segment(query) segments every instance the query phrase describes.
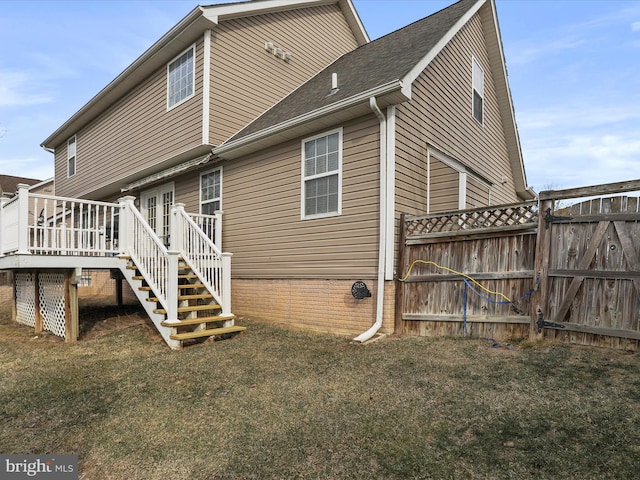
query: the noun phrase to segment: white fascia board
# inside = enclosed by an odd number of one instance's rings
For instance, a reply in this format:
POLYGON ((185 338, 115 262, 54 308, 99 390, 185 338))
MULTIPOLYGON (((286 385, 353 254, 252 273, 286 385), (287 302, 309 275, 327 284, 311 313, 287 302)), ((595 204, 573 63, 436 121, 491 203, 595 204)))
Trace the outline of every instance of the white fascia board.
MULTIPOLYGON (((413 83, 418 77, 427 67, 430 63, 453 38, 460 30, 480 9, 487 0, 478 0, 474 6, 463 16, 458 21, 422 59, 403 77, 403 81, 405 88, 410 90, 413 83)), ((403 91, 406 95, 407 93, 403 91)))
POLYGON ((364 102, 368 103, 370 98, 382 95, 398 90, 403 91, 403 86, 401 81, 397 80, 348 98, 286 121, 272 126, 228 143, 224 143, 212 150, 213 154, 224 157, 224 154, 262 139, 302 124, 313 121, 319 118, 364 102))
POLYGON ((347 21, 355 35, 359 45, 361 46, 370 42, 370 38, 352 1, 353 0, 340 0, 341 7, 346 17, 347 21))
POLYGON ((225 20, 252 15, 260 15, 284 10, 288 10, 336 3, 337 0, 263 0, 259 2, 247 2, 224 5, 217 5, 200 7, 205 17, 215 23, 225 20))

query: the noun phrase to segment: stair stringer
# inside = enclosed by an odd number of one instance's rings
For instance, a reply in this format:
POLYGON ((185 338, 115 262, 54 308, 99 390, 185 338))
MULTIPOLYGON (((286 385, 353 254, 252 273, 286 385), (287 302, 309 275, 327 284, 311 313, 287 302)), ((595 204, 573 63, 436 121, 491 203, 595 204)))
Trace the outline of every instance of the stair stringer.
POLYGON ((126 268, 128 261, 124 259, 120 265, 120 270, 130 286, 132 290, 164 340, 171 349, 178 350, 182 348, 182 341, 170 339, 170 335, 176 332, 174 328, 163 326, 162 323, 167 317, 163 314, 154 313, 157 304, 147 301, 148 296, 148 292, 144 292, 139 289, 143 281, 132 278, 136 275, 136 271, 126 268))

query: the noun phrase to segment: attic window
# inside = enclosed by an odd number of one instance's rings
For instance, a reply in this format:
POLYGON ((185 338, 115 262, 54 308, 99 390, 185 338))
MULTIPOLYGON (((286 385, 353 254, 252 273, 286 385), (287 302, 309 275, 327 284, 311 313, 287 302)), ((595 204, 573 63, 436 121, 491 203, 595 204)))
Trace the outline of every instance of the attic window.
POLYGON ((472 106, 474 118, 481 124, 483 124, 483 114, 484 92, 484 73, 482 68, 477 60, 473 57, 472 62, 472 106))
POLYGON ((194 94, 195 88, 195 43, 167 65, 167 108, 168 110, 191 98, 194 94))

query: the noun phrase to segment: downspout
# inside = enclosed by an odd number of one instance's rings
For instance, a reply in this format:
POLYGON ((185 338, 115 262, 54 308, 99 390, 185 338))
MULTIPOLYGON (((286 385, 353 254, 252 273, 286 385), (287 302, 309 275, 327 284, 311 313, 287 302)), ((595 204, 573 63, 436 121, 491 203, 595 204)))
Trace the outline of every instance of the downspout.
POLYGON ((380 199, 379 211, 380 213, 379 230, 378 277, 377 286, 376 311, 376 316, 375 323, 365 332, 354 338, 354 341, 363 343, 372 338, 382 326, 384 303, 385 277, 386 251, 386 223, 387 207, 386 209, 387 197, 386 179, 387 173, 387 136, 386 119, 379 107, 377 103, 376 98, 372 96, 370 99, 370 107, 379 120, 380 124, 380 199))

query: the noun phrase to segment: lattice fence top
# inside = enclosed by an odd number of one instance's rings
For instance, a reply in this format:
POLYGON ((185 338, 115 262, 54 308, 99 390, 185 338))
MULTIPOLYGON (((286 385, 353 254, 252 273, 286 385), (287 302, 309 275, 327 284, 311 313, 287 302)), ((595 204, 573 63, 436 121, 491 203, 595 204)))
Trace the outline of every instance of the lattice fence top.
POLYGON ((463 232, 468 233, 483 230, 508 229, 526 226, 535 227, 538 222, 538 202, 530 202, 521 204, 466 210, 421 217, 405 217, 406 237, 421 237, 438 234, 447 234, 463 232))

